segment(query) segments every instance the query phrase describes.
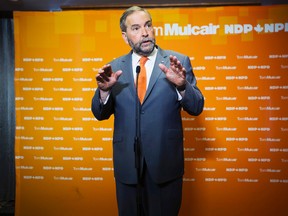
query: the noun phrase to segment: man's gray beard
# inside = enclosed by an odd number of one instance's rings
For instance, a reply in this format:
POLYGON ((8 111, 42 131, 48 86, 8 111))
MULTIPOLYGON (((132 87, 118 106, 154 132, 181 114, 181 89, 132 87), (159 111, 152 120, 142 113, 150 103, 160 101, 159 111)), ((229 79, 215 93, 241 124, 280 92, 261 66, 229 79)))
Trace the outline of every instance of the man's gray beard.
POLYGON ((141 43, 133 44, 131 40, 129 39, 128 38, 128 42, 130 46, 133 50, 136 53, 142 56, 149 56, 153 51, 155 47, 155 39, 153 40, 152 41, 153 44, 152 44, 150 49, 146 51, 142 50, 141 47, 141 43))

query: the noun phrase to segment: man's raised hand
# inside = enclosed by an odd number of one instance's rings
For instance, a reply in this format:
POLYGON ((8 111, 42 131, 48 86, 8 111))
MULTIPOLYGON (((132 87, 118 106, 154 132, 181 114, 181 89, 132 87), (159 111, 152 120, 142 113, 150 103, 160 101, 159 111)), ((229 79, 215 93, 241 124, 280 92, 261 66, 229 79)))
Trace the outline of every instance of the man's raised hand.
POLYGON ((169 55, 170 63, 170 67, 168 68, 163 64, 160 63, 159 65, 160 69, 164 72, 168 80, 172 83, 178 88, 185 88, 186 80, 186 71, 185 69, 177 58, 176 56, 169 55))
POLYGON ((104 65, 103 67, 99 69, 97 76, 96 74, 96 78, 97 84, 99 89, 103 91, 109 91, 115 84, 120 76, 121 76, 122 72, 123 71, 119 70, 114 73, 113 72, 111 66, 111 65, 107 64, 109 65, 104 65))

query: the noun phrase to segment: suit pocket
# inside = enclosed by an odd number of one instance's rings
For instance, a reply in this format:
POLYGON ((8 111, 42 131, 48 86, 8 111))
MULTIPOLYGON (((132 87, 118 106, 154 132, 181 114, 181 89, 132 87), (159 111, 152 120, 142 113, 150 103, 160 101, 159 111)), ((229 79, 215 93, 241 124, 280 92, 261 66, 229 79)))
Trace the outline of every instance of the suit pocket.
POLYGON ((127 151, 126 150, 126 146, 124 142, 125 142, 123 135, 119 134, 114 134, 113 139, 113 150, 114 158, 117 154, 118 156, 115 157, 117 157, 119 156, 119 154, 122 154, 123 157, 123 152, 127 151))
POLYGON ((123 141, 123 136, 119 134, 114 134, 113 139, 113 143, 115 144, 123 141))
POLYGON ((169 129, 168 132, 167 136, 169 140, 176 140, 174 141, 179 140, 183 140, 183 134, 182 130, 176 129, 169 129))
POLYGON ((168 161, 172 161, 179 164, 181 160, 182 162, 183 160, 183 134, 182 130, 178 129, 170 129, 169 131, 168 129, 168 134, 166 146, 166 160, 168 161))

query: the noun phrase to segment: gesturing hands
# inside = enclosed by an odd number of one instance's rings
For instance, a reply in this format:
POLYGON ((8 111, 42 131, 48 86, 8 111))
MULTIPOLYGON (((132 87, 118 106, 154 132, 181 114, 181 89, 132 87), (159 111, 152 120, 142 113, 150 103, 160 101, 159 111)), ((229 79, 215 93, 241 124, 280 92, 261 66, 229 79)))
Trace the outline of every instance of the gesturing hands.
MULTIPOLYGON (((176 86, 179 90, 183 90, 185 89, 186 81, 186 70, 179 61, 176 56, 169 55, 170 63, 170 67, 168 68, 163 64, 159 64, 160 69, 165 73, 168 80, 176 86)), ((107 64, 100 68, 97 75, 96 74, 96 79, 98 86, 99 89, 103 92, 108 92, 115 84, 120 76, 121 76, 122 72, 123 71, 119 70, 114 73, 113 72, 111 66, 112 65, 107 64)))
POLYGON ((109 65, 104 65, 103 67, 99 69, 97 76, 96 74, 96 79, 98 86, 99 89, 103 91, 108 92, 117 81, 120 76, 121 76, 122 72, 121 70, 116 71, 118 72, 113 73, 112 70, 111 65, 107 64, 109 65))
POLYGON ((161 70, 165 73, 168 80, 172 83, 180 90, 185 89, 186 79, 186 71, 185 69, 177 58, 176 56, 169 55, 170 62, 170 66, 168 69, 165 65, 160 63, 159 66, 161 70))

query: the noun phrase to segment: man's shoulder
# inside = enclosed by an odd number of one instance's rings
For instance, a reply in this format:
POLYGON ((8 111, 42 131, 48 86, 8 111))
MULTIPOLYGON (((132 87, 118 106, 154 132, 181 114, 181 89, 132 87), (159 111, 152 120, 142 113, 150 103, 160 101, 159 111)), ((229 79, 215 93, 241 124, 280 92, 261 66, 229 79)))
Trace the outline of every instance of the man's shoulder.
POLYGON ((111 61, 109 64, 113 64, 114 62, 114 64, 120 62, 126 61, 130 59, 131 57, 131 52, 129 52, 129 53, 118 57, 112 60, 111 61))
POLYGON ((162 54, 163 55, 167 55, 167 56, 171 55, 176 56, 179 58, 180 56, 182 58, 183 56, 183 58, 187 56, 187 55, 181 53, 173 50, 163 49, 159 48, 159 50, 162 54))

